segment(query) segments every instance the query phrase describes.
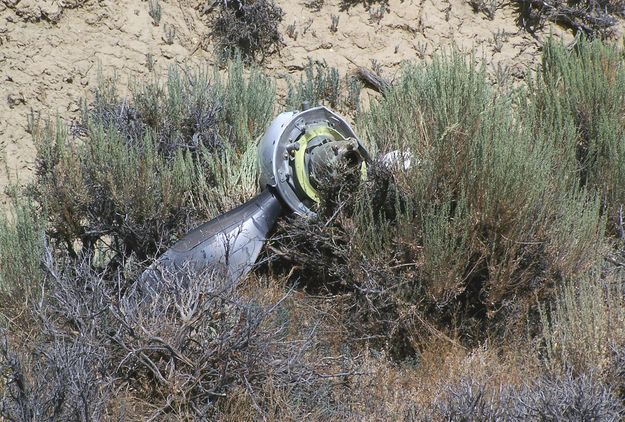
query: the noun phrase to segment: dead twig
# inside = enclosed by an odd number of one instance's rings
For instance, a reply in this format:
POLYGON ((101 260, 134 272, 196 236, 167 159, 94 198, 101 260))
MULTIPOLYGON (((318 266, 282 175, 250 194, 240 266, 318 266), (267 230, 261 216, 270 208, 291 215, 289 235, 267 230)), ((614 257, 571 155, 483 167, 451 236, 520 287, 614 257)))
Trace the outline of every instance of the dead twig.
POLYGON ((356 73, 359 78, 365 83, 365 85, 375 90, 385 96, 390 89, 392 85, 385 79, 371 70, 364 67, 359 67, 356 73))

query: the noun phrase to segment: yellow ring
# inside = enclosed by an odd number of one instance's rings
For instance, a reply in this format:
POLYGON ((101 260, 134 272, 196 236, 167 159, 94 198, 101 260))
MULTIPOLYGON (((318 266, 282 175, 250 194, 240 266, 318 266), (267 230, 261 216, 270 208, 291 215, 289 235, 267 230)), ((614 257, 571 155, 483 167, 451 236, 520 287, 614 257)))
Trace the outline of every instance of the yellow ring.
MULTIPOLYGON (((328 126, 320 126, 306 131, 297 141, 299 144, 299 149, 295 151, 294 161, 295 161, 295 177, 298 187, 311 199, 317 203, 319 203, 320 199, 316 189, 312 186, 305 167, 305 153, 308 142, 316 137, 324 135, 332 138, 336 141, 344 138, 338 131, 328 126)), ((363 160, 361 167, 361 176, 363 180, 366 180, 367 175, 366 170, 366 164, 363 160)))

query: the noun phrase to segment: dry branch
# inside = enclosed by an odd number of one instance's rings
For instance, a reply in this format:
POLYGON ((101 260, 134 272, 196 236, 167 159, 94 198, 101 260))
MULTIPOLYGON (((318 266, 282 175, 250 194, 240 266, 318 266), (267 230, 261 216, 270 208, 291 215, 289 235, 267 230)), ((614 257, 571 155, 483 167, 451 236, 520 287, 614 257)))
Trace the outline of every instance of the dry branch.
POLYGON ((359 67, 357 70, 357 76, 368 86, 384 95, 388 92, 391 87, 391 83, 382 77, 371 70, 364 67, 359 67))

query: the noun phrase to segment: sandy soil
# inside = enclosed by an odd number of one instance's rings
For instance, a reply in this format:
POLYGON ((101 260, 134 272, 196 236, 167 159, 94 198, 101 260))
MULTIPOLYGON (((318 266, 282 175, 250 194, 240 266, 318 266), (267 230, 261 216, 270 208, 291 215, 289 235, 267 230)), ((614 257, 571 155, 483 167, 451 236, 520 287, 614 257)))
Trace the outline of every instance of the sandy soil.
MULTIPOLYGON (((200 48, 208 32, 202 12, 207 1, 185 0, 161 0, 162 16, 159 26, 155 26, 148 12, 148 3, 140 0, 0 0, 0 151, 4 150, 10 176, 24 182, 32 179, 34 166, 34 147, 27 129, 28 115, 57 118, 67 122, 78 117, 80 99, 89 97, 100 73, 106 77, 117 73, 123 83, 147 75, 152 67, 162 74, 168 65, 200 64, 213 61, 211 48, 200 48), (164 26, 175 26, 175 42, 169 46, 164 40, 164 26)), ((285 44, 281 51, 263 64, 267 72, 276 77, 279 90, 286 86, 286 78, 298 78, 308 59, 324 61, 346 74, 359 66, 371 67, 374 62, 380 65, 386 78, 392 79, 405 60, 426 60, 435 52, 455 44, 463 50, 475 50, 493 72, 504 71, 517 78, 522 78, 526 70, 535 66, 540 42, 517 27, 512 10, 498 10, 493 20, 474 12, 466 0, 391 0, 385 10, 376 5, 370 9, 360 4, 342 11, 340 0, 327 0, 319 12, 304 5, 312 0, 276 0, 285 12, 281 30, 285 44), (331 28, 333 15, 338 17, 336 28, 331 28), (291 25, 295 29, 289 37, 287 27, 291 25)), ((4 191, 10 177, 6 171, 0 171, 0 191, 4 191)))

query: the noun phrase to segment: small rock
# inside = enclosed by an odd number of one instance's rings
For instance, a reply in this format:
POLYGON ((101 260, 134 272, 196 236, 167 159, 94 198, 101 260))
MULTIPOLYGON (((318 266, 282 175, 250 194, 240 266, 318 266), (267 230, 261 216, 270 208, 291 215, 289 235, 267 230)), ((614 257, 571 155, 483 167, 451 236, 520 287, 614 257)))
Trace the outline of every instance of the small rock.
POLYGON ((80 106, 77 103, 73 102, 69 104, 67 110, 70 112, 77 112, 80 110, 80 106))
POLYGON ((7 101, 10 108, 12 109, 20 105, 26 104, 26 101, 23 94, 20 92, 21 93, 13 94, 9 94, 7 97, 7 101))
POLYGON ((291 72, 300 71, 304 70, 305 66, 300 64, 287 64, 286 67, 287 70, 291 72))
POLYGON ((514 63, 510 68, 510 75, 516 79, 521 80, 525 78, 528 73, 528 70, 526 66, 521 63, 514 63))
POLYGON ((64 0, 62 3, 63 7, 68 9, 72 9, 80 7, 84 5, 85 1, 83 0, 64 0))
POLYGON ((48 0, 49 1, 41 1, 39 6, 41 11, 41 16, 46 19, 53 23, 57 23, 60 19, 63 11, 63 9, 56 1, 52 1, 48 0))
POLYGON ((46 87, 44 86, 38 86, 35 92, 35 99, 41 103, 46 103, 47 101, 47 94, 46 87))
POLYGON ((37 22, 41 20, 42 16, 42 12, 37 0, 22 0, 15 5, 15 11, 17 15, 27 22, 37 22))
POLYGON ((370 45, 369 39, 364 37, 360 38, 355 38, 353 41, 356 47, 357 47, 360 49, 367 49, 370 45))

